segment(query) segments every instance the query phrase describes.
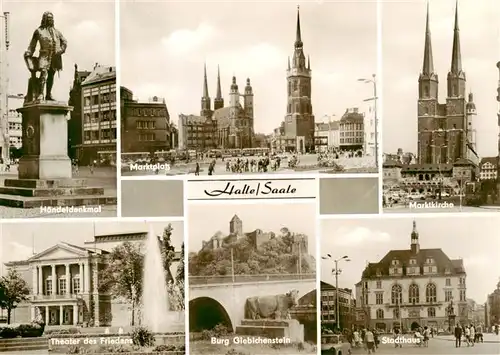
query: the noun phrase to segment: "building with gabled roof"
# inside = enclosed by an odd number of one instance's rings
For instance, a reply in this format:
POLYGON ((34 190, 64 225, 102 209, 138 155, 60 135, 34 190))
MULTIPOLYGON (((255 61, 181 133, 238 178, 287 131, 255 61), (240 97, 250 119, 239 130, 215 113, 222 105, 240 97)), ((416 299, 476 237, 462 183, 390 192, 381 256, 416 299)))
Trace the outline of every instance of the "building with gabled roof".
POLYGON ((442 249, 436 248, 427 249, 420 246, 416 223, 414 220, 410 240, 410 248, 402 250, 390 250, 383 258, 376 262, 369 262, 363 270, 360 282, 356 286, 356 297, 359 310, 365 317, 364 322, 370 326, 383 330, 389 330, 399 327, 406 329, 414 329, 421 326, 427 326, 446 330, 456 322, 467 322, 470 317, 467 300, 466 273, 462 259, 451 259, 442 249))

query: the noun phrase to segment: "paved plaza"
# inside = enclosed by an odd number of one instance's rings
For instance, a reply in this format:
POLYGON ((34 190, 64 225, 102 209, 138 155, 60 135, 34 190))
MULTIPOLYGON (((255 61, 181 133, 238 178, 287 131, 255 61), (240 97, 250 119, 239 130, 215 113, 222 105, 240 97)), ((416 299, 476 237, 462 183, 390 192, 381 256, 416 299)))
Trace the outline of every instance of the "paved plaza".
POLYGON ((401 205, 391 207, 382 209, 384 213, 408 213, 412 214, 417 213, 444 213, 467 212, 500 212, 500 206, 483 206, 479 207, 471 206, 455 206, 451 208, 411 208, 401 205))
MULTIPOLYGON (((477 355, 488 354, 500 354, 500 337, 493 334, 484 334, 484 343, 476 343, 474 347, 465 345, 463 342, 460 348, 455 348, 455 340, 453 336, 439 336, 430 339, 428 347, 420 347, 416 345, 404 344, 401 348, 397 348, 392 344, 381 344, 374 354, 395 354, 399 355, 406 354, 427 354, 431 355, 450 354, 472 354, 477 355)), ((361 348, 352 348, 352 354, 365 354, 368 352, 361 348)))
MULTIPOLYGON (((117 213, 117 209, 116 205, 102 205, 100 213, 68 213, 40 214, 40 208, 16 208, 0 206, 0 216, 3 218, 37 218, 41 217, 45 218, 62 217, 66 218, 85 217, 116 217, 117 213)), ((96 167, 92 174, 89 167, 80 167, 78 173, 73 175, 74 178, 84 179, 88 179, 88 186, 104 188, 104 196, 117 196, 117 191, 116 187, 117 183, 115 167, 96 167)), ((0 186, 3 186, 5 179, 17 179, 17 166, 12 166, 10 172, 0 172, 0 186)))
MULTIPOLYGON (((279 168, 275 171, 269 167, 267 174, 296 174, 319 173, 330 174, 334 173, 338 174, 345 173, 378 173, 372 157, 358 158, 346 158, 336 159, 335 162, 345 168, 341 172, 325 167, 318 167, 318 154, 307 154, 299 156, 299 164, 294 168, 288 167, 288 159, 282 160, 279 168)), ((195 175, 196 162, 185 163, 179 162, 169 169, 158 171, 157 175, 175 176, 178 175, 195 175)), ((251 172, 235 173, 226 171, 226 165, 227 161, 234 161, 239 158, 235 158, 217 159, 213 175, 245 175, 262 174, 258 172, 251 172)), ((148 170, 137 170, 131 171, 128 164, 122 163, 122 176, 135 176, 154 175, 155 172, 148 170)), ((200 162, 200 176, 208 175, 208 166, 212 159, 207 159, 200 162)), ((259 157, 243 157, 239 159, 259 160, 259 157)))

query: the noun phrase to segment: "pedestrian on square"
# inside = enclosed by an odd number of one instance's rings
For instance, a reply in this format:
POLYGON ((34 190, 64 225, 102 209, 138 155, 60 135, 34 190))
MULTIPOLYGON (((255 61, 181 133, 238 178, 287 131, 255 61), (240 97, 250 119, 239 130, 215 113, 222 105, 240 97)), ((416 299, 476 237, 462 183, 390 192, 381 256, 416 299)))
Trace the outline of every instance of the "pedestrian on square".
POLYGON ((475 330, 474 325, 470 325, 469 329, 470 335, 469 334, 470 339, 469 340, 471 344, 471 346, 474 346, 475 344, 475 330))
POLYGON ((400 329, 399 327, 395 327, 393 331, 393 334, 395 342, 395 346, 396 348, 398 347, 402 348, 402 344, 399 338, 400 336, 400 329))
POLYGON ((455 327, 454 333, 455 337, 455 343, 456 347, 461 347, 462 329, 462 328, 458 323, 455 327))
POLYGON ((199 176, 200 170, 200 166, 198 162, 196 164, 195 172, 195 176, 199 176))
POLYGON ((430 336, 430 329, 426 326, 424 327, 423 336, 423 343, 424 347, 428 347, 430 336))
POLYGON ((375 351, 374 346, 375 348, 375 341, 373 332, 368 328, 365 332, 365 336, 364 338, 367 351, 368 354, 370 354, 375 351))
POLYGON ((466 326, 465 329, 465 333, 464 331, 465 336, 465 340, 467 344, 468 348, 470 345, 470 330, 469 326, 466 326))

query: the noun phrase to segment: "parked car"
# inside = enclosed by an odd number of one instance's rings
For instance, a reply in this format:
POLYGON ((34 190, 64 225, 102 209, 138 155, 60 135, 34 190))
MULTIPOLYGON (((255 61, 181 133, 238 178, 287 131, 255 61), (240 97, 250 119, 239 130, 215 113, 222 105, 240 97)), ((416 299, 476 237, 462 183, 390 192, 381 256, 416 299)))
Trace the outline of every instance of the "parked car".
POLYGON ((334 334, 322 334, 321 339, 321 354, 342 355, 351 355, 351 344, 345 339, 344 335, 334 334))

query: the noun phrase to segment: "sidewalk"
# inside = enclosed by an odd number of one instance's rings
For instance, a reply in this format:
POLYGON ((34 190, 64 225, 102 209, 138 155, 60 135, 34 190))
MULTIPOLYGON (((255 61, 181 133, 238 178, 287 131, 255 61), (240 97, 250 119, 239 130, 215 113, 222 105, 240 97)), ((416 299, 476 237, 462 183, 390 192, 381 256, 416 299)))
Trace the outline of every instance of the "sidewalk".
MULTIPOLYGON (((500 335, 496 335, 492 333, 485 333, 487 334, 483 334, 483 337, 484 343, 495 343, 500 344, 500 335)), ((432 339, 446 341, 455 341, 455 337, 452 335, 440 335, 430 339, 432 339)), ((463 339, 461 343, 464 343, 463 339)))

